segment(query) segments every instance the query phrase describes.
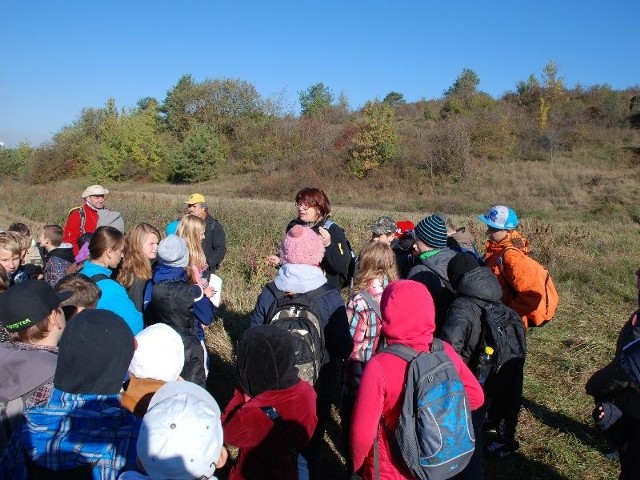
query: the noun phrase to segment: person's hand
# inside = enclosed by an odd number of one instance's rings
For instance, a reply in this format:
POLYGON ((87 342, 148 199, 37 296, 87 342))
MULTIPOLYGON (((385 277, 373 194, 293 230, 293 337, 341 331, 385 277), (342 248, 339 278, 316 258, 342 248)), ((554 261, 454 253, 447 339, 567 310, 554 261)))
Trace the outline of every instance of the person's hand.
POLYGON ((273 266, 279 266, 281 263, 280 257, 276 255, 270 255, 266 257, 265 256, 265 260, 268 265, 273 266))
POLYGON ((215 294, 215 290, 210 286, 209 286, 203 289, 203 294, 209 298, 210 298, 215 294))
POLYGON ((326 229, 322 227, 318 227, 318 232, 322 240, 322 242, 325 248, 328 248, 331 243, 331 236, 327 229, 326 229))

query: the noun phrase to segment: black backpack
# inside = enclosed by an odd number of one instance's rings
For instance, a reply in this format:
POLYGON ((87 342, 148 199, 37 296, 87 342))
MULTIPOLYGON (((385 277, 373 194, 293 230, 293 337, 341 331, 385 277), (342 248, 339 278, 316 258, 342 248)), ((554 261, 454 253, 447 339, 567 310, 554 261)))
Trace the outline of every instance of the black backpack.
POLYGON ((526 332, 521 317, 511 308, 498 301, 480 307, 482 311, 481 319, 482 323, 482 329, 481 340, 479 344, 478 354, 482 353, 487 346, 494 348, 493 359, 496 371, 506 363, 513 359, 525 359, 526 353, 526 332))
POLYGON ((278 289, 272 281, 266 286, 276 298, 267 315, 267 324, 271 324, 290 333, 294 339, 296 356, 295 364, 298 369, 299 377, 312 385, 316 384, 321 366, 325 363, 328 353, 326 353, 324 331, 320 313, 315 301, 334 289, 325 284, 314 290, 300 294, 292 294, 284 292, 278 289))

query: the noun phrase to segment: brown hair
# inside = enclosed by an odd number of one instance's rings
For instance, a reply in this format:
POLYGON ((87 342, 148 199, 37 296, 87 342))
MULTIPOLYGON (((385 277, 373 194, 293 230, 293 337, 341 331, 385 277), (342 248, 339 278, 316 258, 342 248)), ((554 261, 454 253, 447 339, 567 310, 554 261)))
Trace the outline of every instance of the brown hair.
POLYGON ((125 243, 125 235, 114 227, 106 226, 101 226, 96 229, 91 238, 89 245, 90 258, 94 260, 98 259, 104 255, 110 248, 114 250, 122 247, 125 243))
POLYGON ((303 204, 308 206, 317 208, 322 218, 325 219, 331 213, 331 208, 329 200, 325 193, 321 189, 310 187, 305 187, 298 192, 294 201, 298 204, 303 204))
POLYGON ((61 245, 64 233, 64 231, 61 226, 57 225, 45 225, 43 228, 43 236, 50 241, 51 245, 55 247, 59 247, 61 245))
POLYGON ((34 325, 33 325, 26 329, 16 332, 7 332, 12 341, 20 341, 18 342, 33 344, 46 338, 50 331, 48 318, 57 310, 54 309, 41 321, 34 325))
POLYGON ((389 282, 397 280, 399 276, 395 259, 395 255, 390 246, 382 242, 372 242, 363 248, 359 258, 358 270, 354 282, 353 292, 357 292, 368 289, 373 280, 378 279, 387 278, 389 282))
POLYGON ((58 281, 54 287, 55 293, 66 292, 71 292, 71 296, 60 304, 61 307, 71 306, 82 307, 92 309, 96 308, 97 303, 101 297, 102 293, 98 286, 86 275, 79 273, 73 273, 63 277, 58 281))
POLYGON ((117 277, 117 281, 126 288, 130 288, 135 279, 149 280, 152 276, 151 261, 143 254, 143 244, 146 236, 153 233, 157 238, 159 243, 161 239, 161 235, 157 228, 147 223, 137 223, 128 234, 126 240, 126 244, 120 270, 117 277))
POLYGON ((182 217, 177 229, 177 235, 185 240, 189 253, 189 263, 200 269, 206 265, 206 259, 202 245, 201 232, 204 232, 206 225, 205 221, 194 215, 189 214, 182 217))

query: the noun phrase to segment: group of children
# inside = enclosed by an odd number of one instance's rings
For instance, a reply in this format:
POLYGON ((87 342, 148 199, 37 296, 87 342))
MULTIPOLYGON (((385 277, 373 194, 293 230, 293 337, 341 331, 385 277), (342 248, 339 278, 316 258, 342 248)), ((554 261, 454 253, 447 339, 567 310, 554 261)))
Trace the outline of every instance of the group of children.
POLYGON ((340 413, 347 478, 412 478, 390 435, 398 426, 408 363, 385 349, 397 344, 428 353, 435 338, 444 339, 444 352, 457 371, 471 409, 476 446, 471 462, 456 478, 482 479, 482 454, 499 459, 517 450, 516 432, 526 349, 524 328, 545 322, 538 317, 544 295, 526 258, 531 251, 527 239, 516 230, 519 221, 513 209, 497 205, 478 218, 487 226, 486 256, 478 254, 471 234, 440 212, 413 224, 382 217, 369 226, 372 236, 352 268, 345 252, 350 246, 340 226, 326 221, 331 206, 321 189, 303 189, 296 198, 299 217, 287 227, 276 262, 277 274, 258 296, 248 329, 238 343, 235 392, 223 412, 205 389, 208 363, 203 330, 215 317, 202 243, 206 222, 194 215, 187 215, 163 235, 147 222, 136 225, 126 234, 111 226, 96 227, 75 258, 60 226, 46 225, 39 236, 39 246, 45 250, 42 272, 26 265, 30 233, 2 232, 0 240, 0 314, 6 338, 0 345, 0 361, 12 366, 10 378, 0 378, 0 399, 6 419, 1 468, 7 478, 61 478, 211 478, 227 461, 226 443, 239 449, 228 478, 322 478, 321 451, 334 393, 340 382, 340 413), (501 350, 493 356, 491 374, 480 383, 480 358, 489 345, 501 350), (509 332, 507 343, 496 344, 490 327, 494 320, 509 332), (354 275, 346 303, 339 290, 348 275, 354 275), (296 310, 294 327, 284 311, 296 310), (308 349, 310 358, 301 358, 300 350, 308 349))

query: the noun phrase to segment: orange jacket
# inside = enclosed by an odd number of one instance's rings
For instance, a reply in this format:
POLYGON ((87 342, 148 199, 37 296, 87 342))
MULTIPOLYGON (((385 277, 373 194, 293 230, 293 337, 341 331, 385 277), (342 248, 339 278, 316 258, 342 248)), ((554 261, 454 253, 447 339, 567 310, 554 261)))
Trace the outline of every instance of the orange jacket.
POLYGON ((503 292, 502 299, 503 303, 515 310, 522 318, 525 327, 529 326, 528 316, 532 314, 538 307, 545 293, 539 291, 540 287, 537 273, 532 267, 531 263, 524 261, 525 257, 530 254, 530 245, 528 240, 522 235, 516 231, 508 231, 507 236, 499 242, 486 241, 486 247, 485 266, 491 268, 501 284, 503 292))

